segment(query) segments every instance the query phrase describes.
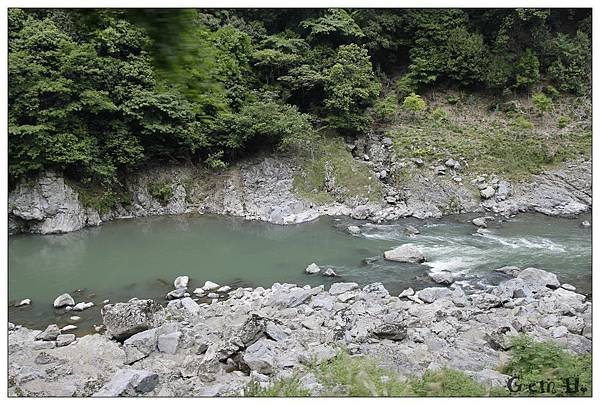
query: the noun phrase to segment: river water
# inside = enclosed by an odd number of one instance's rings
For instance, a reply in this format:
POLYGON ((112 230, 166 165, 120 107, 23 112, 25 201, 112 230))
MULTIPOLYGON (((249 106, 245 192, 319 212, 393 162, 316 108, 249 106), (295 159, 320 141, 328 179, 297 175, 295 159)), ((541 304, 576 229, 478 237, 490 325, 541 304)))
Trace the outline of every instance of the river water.
POLYGON ((557 273, 561 281, 573 284, 582 292, 591 295, 591 229, 580 226, 581 221, 592 219, 588 214, 575 219, 554 218, 536 214, 523 214, 502 223, 494 223, 481 235, 470 222, 474 215, 423 221, 408 219, 385 225, 366 224, 344 218, 323 218, 308 224, 282 226, 230 217, 204 216, 155 217, 114 221, 98 227, 60 235, 18 235, 9 237, 9 321, 40 329, 55 321, 61 327, 71 322, 69 316, 80 315, 78 334, 89 333, 93 324, 101 323, 100 308, 103 300, 122 301, 133 297, 157 299, 164 303, 164 295, 172 289, 172 282, 177 275, 190 275, 190 291, 209 280, 234 287, 271 286, 274 282, 318 285, 341 281, 355 281, 362 285, 377 281, 382 282, 391 293, 396 294, 408 287, 418 288, 434 285, 427 277, 428 271, 445 269, 458 273, 469 283, 498 283, 503 276, 491 270, 506 265, 533 266, 557 273), (423 266, 383 261, 382 252, 403 243, 412 243, 424 252, 428 261, 423 266), (65 314, 63 310, 55 311, 52 306, 54 298, 64 292, 70 292, 77 301, 92 301, 97 305, 80 313, 65 314), (323 267, 332 267, 340 276, 333 280, 317 275, 306 275, 303 270, 312 261, 323 267), (348 235, 346 227, 352 224, 361 225, 363 233, 359 237, 348 235), (413 237, 406 236, 403 229, 409 224, 417 226, 421 233, 413 237), (14 301, 31 297, 33 305, 17 308, 13 307, 14 301))

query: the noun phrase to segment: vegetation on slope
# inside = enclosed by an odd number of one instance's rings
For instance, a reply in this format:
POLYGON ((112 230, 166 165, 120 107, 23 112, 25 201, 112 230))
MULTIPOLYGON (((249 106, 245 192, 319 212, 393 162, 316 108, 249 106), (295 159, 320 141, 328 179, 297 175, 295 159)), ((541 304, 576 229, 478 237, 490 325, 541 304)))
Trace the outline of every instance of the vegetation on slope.
MULTIPOLYGON (((315 129, 329 128, 344 136, 361 136, 373 128, 389 124, 389 113, 397 103, 411 112, 396 126, 412 129, 418 116, 430 112, 421 101, 432 103, 436 89, 447 87, 504 101, 529 96, 550 84, 556 93, 579 95, 589 99, 591 83, 591 11, 587 9, 299 9, 182 10, 52 9, 9 9, 9 173, 11 183, 46 169, 60 170, 81 183, 111 188, 127 172, 150 162, 199 162, 218 170, 239 158, 276 145, 301 149, 309 142, 315 129)), ((502 145, 511 139, 503 123, 481 142, 493 144, 496 132, 502 145)), ((478 130, 460 125, 456 137, 467 143, 478 130)), ((422 147, 436 131, 425 125, 423 139, 415 139, 422 147)), ((519 114, 510 119, 526 129, 532 120, 519 114)), ((545 116, 548 105, 538 96, 535 103, 545 116)), ((570 117, 555 119, 558 125, 569 127, 570 117)), ((515 155, 509 150, 499 160, 515 155)), ((444 138, 454 131, 444 130, 444 138)))

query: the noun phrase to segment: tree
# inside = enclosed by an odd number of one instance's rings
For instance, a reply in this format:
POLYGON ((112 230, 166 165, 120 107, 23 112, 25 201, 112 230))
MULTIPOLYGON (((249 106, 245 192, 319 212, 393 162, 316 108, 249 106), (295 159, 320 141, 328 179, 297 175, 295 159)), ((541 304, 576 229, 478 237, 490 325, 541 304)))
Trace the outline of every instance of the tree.
POLYGON ((329 113, 327 118, 331 126, 352 131, 364 131, 371 121, 365 113, 365 109, 372 104, 381 91, 381 84, 376 80, 368 54, 366 49, 356 44, 339 46, 335 59, 335 63, 325 72, 325 105, 329 113))
POLYGON ((542 116, 551 108, 552 104, 552 100, 543 93, 539 91, 538 93, 534 93, 532 97, 532 101, 536 110, 537 110, 539 115, 542 116))

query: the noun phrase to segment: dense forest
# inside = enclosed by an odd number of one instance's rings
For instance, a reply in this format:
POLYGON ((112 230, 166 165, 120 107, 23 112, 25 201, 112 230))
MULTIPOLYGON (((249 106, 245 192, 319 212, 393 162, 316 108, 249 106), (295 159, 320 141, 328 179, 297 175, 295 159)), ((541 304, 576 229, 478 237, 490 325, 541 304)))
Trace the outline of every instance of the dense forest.
POLYGON ((107 184, 115 183, 124 173, 148 162, 197 162, 216 170, 266 147, 305 151, 315 133, 326 128, 343 136, 360 136, 388 117, 399 105, 415 111, 423 107, 420 94, 433 88, 459 88, 495 96, 500 102, 520 94, 536 94, 542 107, 545 99, 561 92, 585 96, 591 93, 591 9, 245 9, 227 10, 9 9, 9 175, 11 183, 45 169, 56 169, 79 181, 107 184))

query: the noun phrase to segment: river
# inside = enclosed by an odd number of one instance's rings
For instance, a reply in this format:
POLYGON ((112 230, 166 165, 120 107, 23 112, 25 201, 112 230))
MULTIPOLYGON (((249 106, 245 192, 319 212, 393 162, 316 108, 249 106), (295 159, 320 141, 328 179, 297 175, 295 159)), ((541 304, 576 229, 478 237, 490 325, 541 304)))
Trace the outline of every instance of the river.
POLYGON ((592 220, 589 214, 574 219, 554 218, 538 214, 523 214, 502 223, 494 223, 481 235, 470 222, 474 215, 446 217, 442 219, 421 221, 410 219, 384 225, 366 224, 344 218, 323 218, 307 224, 282 226, 230 217, 192 215, 156 217, 114 221, 98 227, 60 235, 19 235, 9 237, 9 321, 40 329, 51 323, 57 323, 61 327, 71 322, 69 316, 82 316, 77 334, 90 333, 93 324, 101 324, 100 309, 103 300, 120 301, 134 297, 164 300, 164 295, 171 290, 174 278, 179 275, 190 275, 190 292, 207 280, 234 287, 270 287, 274 282, 318 285, 341 281, 355 281, 362 285, 377 281, 382 282, 391 293, 396 294, 408 287, 419 288, 434 285, 427 275, 428 271, 446 269, 462 275, 466 284, 497 283, 504 277, 492 270, 505 265, 532 266, 555 272, 561 281, 575 285, 579 291, 591 295, 591 229, 580 226, 582 220, 592 220), (423 266, 383 261, 382 252, 403 243, 412 243, 424 252, 428 261, 423 266), (65 313, 52 307, 53 298, 65 292, 71 293, 77 302, 92 301, 97 305, 80 313, 65 313), (303 273, 310 262, 334 269, 340 277, 333 279, 303 273), (406 236, 403 229, 410 224, 417 226, 421 233, 413 237, 406 236), (360 225, 363 233, 359 236, 348 235, 346 228, 351 224, 360 225), (12 304, 24 298, 32 298, 32 305, 16 308, 12 304))

